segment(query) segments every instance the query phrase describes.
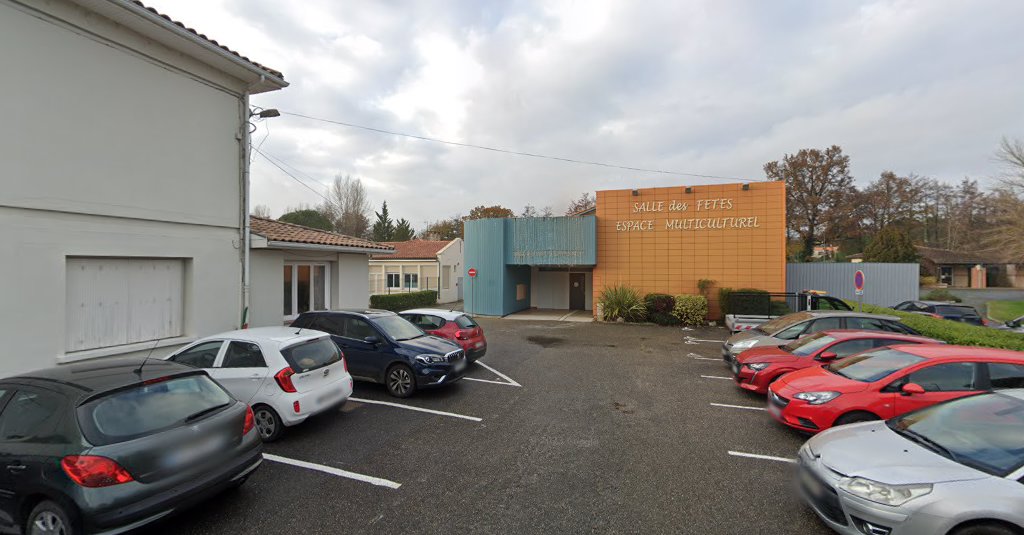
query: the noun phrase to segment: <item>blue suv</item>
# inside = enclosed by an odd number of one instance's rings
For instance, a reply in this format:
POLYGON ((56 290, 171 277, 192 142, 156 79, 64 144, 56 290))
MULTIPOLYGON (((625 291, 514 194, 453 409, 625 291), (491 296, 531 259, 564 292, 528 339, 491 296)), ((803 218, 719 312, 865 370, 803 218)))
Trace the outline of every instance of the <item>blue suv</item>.
POLYGON ((442 338, 425 334, 422 330, 393 312, 381 310, 338 310, 307 312, 302 314, 292 323, 293 327, 313 329, 328 333, 344 354, 350 373, 354 379, 384 384, 390 395, 401 398, 409 397, 418 389, 446 385, 461 379, 465 373, 467 361, 464 351, 457 344, 442 338))

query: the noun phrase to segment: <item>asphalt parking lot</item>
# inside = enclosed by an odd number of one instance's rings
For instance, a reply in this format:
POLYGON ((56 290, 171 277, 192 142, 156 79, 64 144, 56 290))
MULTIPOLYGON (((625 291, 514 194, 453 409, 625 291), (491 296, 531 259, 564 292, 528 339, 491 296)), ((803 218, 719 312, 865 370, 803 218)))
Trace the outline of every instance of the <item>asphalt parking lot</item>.
POLYGON ((685 330, 648 326, 482 319, 490 347, 482 365, 473 367, 467 379, 447 389, 423 392, 406 401, 389 397, 381 386, 357 383, 353 397, 338 413, 325 414, 289 430, 280 441, 266 446, 268 459, 244 486, 152 527, 151 532, 205 533, 342 533, 529 532, 830 533, 791 492, 790 462, 804 438, 778 425, 763 411, 764 400, 736 389, 719 354, 724 329, 685 330), (447 413, 422 412, 367 401, 380 401, 447 413))

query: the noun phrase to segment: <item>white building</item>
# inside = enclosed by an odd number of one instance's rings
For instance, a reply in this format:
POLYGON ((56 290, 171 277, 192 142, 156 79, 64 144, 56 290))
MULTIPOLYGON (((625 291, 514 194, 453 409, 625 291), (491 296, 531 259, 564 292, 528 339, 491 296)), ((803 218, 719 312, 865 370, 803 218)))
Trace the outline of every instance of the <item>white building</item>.
POLYGON ((161 354, 195 338, 238 327, 242 320, 245 183, 242 166, 249 113, 248 95, 286 87, 282 74, 253 62, 138 4, 127 0, 0 0, 0 71, 7 75, 0 104, 0 163, 0 254, 1 338, 5 341, 0 376, 85 358, 150 351, 161 354))
POLYGON ((463 299, 463 287, 464 243, 460 237, 452 240, 414 240, 402 242, 387 242, 383 244, 394 248, 394 254, 372 256, 370 260, 369 289, 372 295, 427 290, 439 291, 439 303, 450 303, 463 299))
POLYGON ((385 254, 394 250, 389 246, 361 239, 278 221, 252 216, 252 296, 250 326, 280 325, 291 321, 304 311, 346 308, 366 308, 369 302, 369 293, 365 283, 369 273, 368 260, 370 254, 385 254))

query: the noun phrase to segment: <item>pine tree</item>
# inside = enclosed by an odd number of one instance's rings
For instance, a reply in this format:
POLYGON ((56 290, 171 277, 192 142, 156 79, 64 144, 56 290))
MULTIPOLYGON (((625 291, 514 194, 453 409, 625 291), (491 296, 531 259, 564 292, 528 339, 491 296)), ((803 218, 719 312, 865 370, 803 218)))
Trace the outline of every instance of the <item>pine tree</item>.
POLYGON ((918 254, 909 235, 896 225, 890 225, 885 227, 873 238, 864 251, 864 260, 868 262, 913 263, 918 261, 918 254))
POLYGON ((394 240, 396 228, 394 223, 390 217, 386 201, 384 201, 381 212, 375 212, 377 218, 372 227, 372 240, 378 242, 389 242, 394 240))
POLYGON ((401 242, 402 241, 409 241, 415 238, 416 234, 408 220, 402 218, 396 221, 394 233, 391 241, 401 242))

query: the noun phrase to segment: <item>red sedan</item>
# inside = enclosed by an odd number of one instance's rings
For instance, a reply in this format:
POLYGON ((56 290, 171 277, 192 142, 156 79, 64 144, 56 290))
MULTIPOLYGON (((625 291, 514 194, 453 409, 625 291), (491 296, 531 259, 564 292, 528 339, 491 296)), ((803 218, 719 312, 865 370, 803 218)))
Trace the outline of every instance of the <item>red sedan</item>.
POLYGON ((448 339, 458 344, 464 350, 469 361, 474 361, 484 356, 487 349, 487 343, 483 330, 472 317, 460 311, 424 308, 407 310, 398 314, 418 327, 428 334, 448 339))
POLYGON ((890 418, 944 401, 988 390, 1024 387, 1024 352, 976 347, 930 344, 891 346, 852 356, 821 367, 811 367, 785 375, 768 387, 768 410, 775 419, 791 427, 807 432, 816 433, 836 425, 890 418))
POLYGON ((818 366, 831 361, 872 349, 899 344, 943 343, 930 338, 883 331, 859 330, 827 330, 803 337, 782 346, 771 346, 757 347, 744 351, 737 356, 732 365, 734 380, 739 387, 760 394, 766 394, 769 385, 784 374, 813 366, 818 366))

